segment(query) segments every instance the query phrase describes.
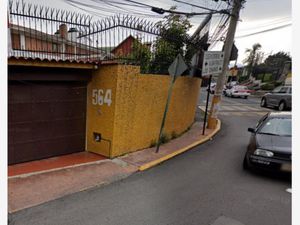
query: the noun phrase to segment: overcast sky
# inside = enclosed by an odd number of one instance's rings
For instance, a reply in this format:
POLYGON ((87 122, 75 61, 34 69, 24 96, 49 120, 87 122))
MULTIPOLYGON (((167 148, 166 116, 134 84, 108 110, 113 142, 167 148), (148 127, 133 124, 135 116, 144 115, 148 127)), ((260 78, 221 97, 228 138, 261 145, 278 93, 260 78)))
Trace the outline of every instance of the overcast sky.
MULTIPOLYGON (((280 51, 291 52, 292 33, 291 20, 291 0, 248 0, 241 11, 240 18, 241 20, 238 25, 236 35, 235 43, 239 50, 239 55, 238 62, 241 63, 245 57, 245 48, 251 48, 252 44, 259 43, 262 45, 262 51, 265 52, 265 56, 280 51), (282 27, 278 29, 275 28, 282 27)), ((22 0, 25 2, 30 2, 57 8, 61 8, 66 10, 79 11, 87 13, 93 13, 94 18, 108 16, 117 13, 136 13, 136 16, 146 17, 151 20, 157 20, 163 17, 151 11, 149 7, 142 6, 136 7, 131 7, 125 4, 135 4, 126 0, 40 0, 22 0), (77 2, 89 5, 91 4, 95 7, 89 7, 77 4, 77 2)), ((194 12, 204 12, 201 9, 185 4, 177 2, 173 0, 134 0, 134 1, 155 6, 168 9, 172 6, 177 5, 177 11, 194 12)), ((216 2, 212 0, 196 0, 182 1, 210 8, 215 8, 219 6, 219 9, 226 7, 226 3, 216 2)), ((192 17, 191 21, 194 26, 191 30, 191 34, 205 17, 202 16, 192 17)), ((218 21, 221 16, 214 16, 211 26, 211 34, 212 34, 218 21)), ((219 42, 212 47, 211 50, 221 50, 223 43, 219 42)))

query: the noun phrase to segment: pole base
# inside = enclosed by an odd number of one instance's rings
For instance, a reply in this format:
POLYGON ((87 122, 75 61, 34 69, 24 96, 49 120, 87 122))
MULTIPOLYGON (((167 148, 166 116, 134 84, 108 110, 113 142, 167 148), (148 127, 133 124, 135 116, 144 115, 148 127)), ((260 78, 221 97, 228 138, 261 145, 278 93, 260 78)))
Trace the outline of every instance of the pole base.
POLYGON ((207 128, 210 129, 214 129, 218 126, 217 125, 218 122, 216 118, 211 118, 211 116, 208 120, 208 124, 207 128))

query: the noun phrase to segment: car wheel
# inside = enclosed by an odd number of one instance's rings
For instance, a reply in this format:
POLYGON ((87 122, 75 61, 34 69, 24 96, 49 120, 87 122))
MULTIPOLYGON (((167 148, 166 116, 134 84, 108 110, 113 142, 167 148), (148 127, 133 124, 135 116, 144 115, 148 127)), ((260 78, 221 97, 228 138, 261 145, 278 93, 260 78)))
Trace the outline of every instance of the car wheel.
POLYGON ((249 96, 244 96, 244 99, 247 99, 248 97, 249 96))
POLYGON ((249 168, 249 166, 247 161, 246 154, 243 161, 243 168, 244 170, 248 170, 249 168))
POLYGON ((262 98, 261 102, 260 106, 261 104, 261 107, 267 107, 266 99, 264 98, 262 98))
POLYGON ((286 105, 284 101, 282 101, 279 103, 278 110, 281 111, 282 111, 286 109, 286 105))

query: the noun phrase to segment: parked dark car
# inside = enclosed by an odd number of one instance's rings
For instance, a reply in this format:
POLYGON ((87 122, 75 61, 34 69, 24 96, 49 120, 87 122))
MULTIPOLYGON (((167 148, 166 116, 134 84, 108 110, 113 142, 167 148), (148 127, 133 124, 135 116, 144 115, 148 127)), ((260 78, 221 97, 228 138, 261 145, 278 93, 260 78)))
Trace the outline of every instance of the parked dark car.
POLYGON ((267 93, 262 97, 261 102, 261 107, 269 107, 269 106, 278 108, 279 111, 282 111, 287 109, 291 109, 291 99, 292 87, 290 86, 279 86, 269 93, 267 93))
POLYGON ((258 168, 267 170, 287 172, 291 172, 291 161, 292 156, 291 143, 291 112, 270 112, 261 118, 258 122, 255 128, 248 128, 248 131, 252 133, 247 149, 244 159, 243 165, 244 169, 253 168, 258 168))

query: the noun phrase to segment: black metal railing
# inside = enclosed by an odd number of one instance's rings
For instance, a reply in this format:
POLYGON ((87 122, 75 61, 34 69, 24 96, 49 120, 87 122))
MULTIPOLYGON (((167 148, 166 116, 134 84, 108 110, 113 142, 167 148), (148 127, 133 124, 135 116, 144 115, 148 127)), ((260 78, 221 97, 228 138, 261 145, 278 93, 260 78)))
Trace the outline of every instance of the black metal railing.
POLYGON ((116 15, 100 20, 94 21, 91 16, 57 9, 29 4, 17 1, 9 1, 9 24, 11 40, 11 48, 9 51, 9 56, 55 60, 103 61, 111 60, 115 60, 123 62, 131 62, 137 64, 145 57, 150 57, 154 43, 159 34, 159 30, 155 23, 129 15, 116 15))

